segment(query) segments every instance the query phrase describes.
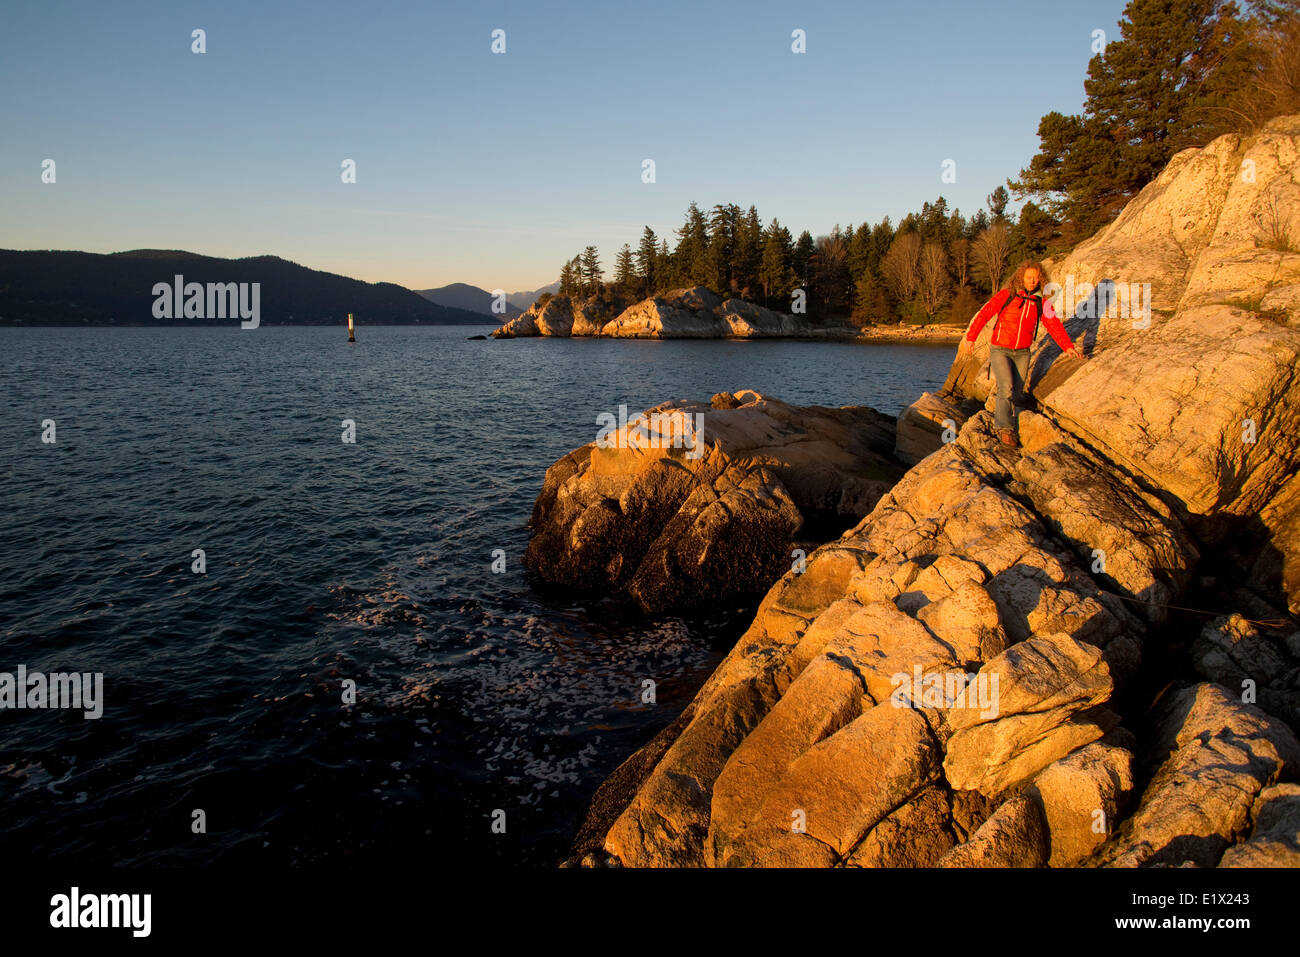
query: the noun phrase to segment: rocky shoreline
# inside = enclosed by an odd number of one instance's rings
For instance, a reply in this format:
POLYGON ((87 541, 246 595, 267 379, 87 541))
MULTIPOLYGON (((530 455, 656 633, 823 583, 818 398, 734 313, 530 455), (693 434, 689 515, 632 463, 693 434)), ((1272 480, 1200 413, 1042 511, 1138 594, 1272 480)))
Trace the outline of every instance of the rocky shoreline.
POLYGON ((737 298, 724 299, 703 286, 675 290, 628 305, 616 300, 608 302, 596 296, 582 298, 556 295, 539 302, 492 333, 493 338, 504 339, 536 337, 658 339, 782 339, 851 341, 881 343, 957 343, 965 330, 954 326, 878 326, 861 329, 856 327, 814 324, 803 316, 777 312, 737 298))
POLYGON ((854 339, 858 341, 882 344, 922 344, 957 345, 965 335, 966 327, 937 324, 925 326, 875 326, 864 329, 854 339))
POLYGON ((1290 236, 1300 238, 1300 116, 1277 119, 1253 139, 1232 135, 1178 155, 1109 227, 1049 268, 1053 278, 1091 287, 1065 323, 1090 359, 1069 360, 1044 336, 1031 354, 1033 410, 1021 413, 1021 450, 1004 447, 992 432, 985 329, 974 356, 955 360, 942 392, 923 395, 895 423, 869 410, 800 409, 748 391, 660 409, 700 415, 707 453, 688 464, 682 450, 580 450, 553 466, 533 514, 534 566, 598 591, 625 590, 652 611, 697 594, 767 589, 752 624, 678 718, 615 771, 596 794, 568 865, 599 866, 1001 867, 1300 866, 1300 326, 1300 250, 1259 241, 1259 210, 1282 209, 1290 236), (812 514, 850 526, 795 561, 785 559, 812 514), (1119 283, 1151 285, 1146 316, 1105 309, 1119 283), (864 434, 852 452, 838 452, 849 430, 864 434))

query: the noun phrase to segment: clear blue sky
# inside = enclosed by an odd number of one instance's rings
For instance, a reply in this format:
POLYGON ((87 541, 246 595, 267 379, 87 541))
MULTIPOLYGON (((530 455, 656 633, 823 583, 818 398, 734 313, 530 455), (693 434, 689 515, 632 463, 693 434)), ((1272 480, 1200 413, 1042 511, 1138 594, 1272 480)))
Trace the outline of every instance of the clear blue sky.
POLYGON ((775 216, 795 232, 902 216, 941 194, 968 215, 1033 156, 1041 114, 1079 110, 1094 29, 1115 40, 1124 0, 1077 2, 701 2, 603 3, 269 2, 43 2, 7 4, 0 14, 0 248, 107 251, 175 247, 217 256, 278 255, 317 269, 422 288, 460 281, 513 292, 552 282, 563 261, 593 242, 609 269, 622 242, 635 244, 645 223, 671 239, 689 202, 756 204, 765 223, 775 216), (793 29, 807 31, 807 54, 790 52, 793 29), (357 162, 357 184, 340 182, 341 162, 357 162), (57 184, 41 184, 41 162, 57 163, 57 184), (657 183, 640 182, 644 158, 657 162, 657 183), (207 53, 191 53, 193 29, 206 30, 207 53), (494 28, 506 30, 506 54, 489 50, 494 28), (943 160, 956 160, 956 183, 941 182, 943 160))

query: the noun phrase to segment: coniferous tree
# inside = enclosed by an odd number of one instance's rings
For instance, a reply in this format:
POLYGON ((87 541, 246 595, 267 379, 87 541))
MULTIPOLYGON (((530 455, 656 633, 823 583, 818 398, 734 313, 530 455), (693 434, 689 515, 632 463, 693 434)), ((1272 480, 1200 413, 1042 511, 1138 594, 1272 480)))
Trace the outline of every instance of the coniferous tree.
POLYGON ((762 225, 755 206, 751 205, 747 212, 738 224, 733 274, 740 295, 748 297, 754 295, 759 285, 758 277, 761 264, 764 238, 762 225))
POLYGON ((855 282, 862 276, 870 271, 871 261, 871 243, 872 229, 869 223, 864 222, 853 232, 849 244, 848 260, 850 273, 855 282))
POLYGON ((1016 181, 1007 181, 1017 196, 1032 195, 1043 199, 1048 213, 1071 224, 1069 242, 1083 237, 1112 219, 1134 194, 1161 171, 1176 151, 1207 142, 1214 132, 1213 109, 1242 77, 1244 28, 1232 0, 1129 0, 1120 23, 1121 36, 1090 60, 1085 87, 1087 98, 1081 115, 1046 114, 1039 123, 1040 150, 1016 181))
POLYGON ((584 293, 588 295, 599 293, 603 272, 599 262, 597 247, 590 245, 585 248, 581 258, 581 277, 584 293))
POLYGON ((924 202, 920 218, 919 231, 923 242, 936 242, 941 243, 945 241, 949 215, 946 199, 942 195, 932 204, 924 202))
POLYGON ((741 209, 734 204, 713 206, 708 225, 708 249, 706 257, 706 285, 725 297, 731 293, 734 277, 734 262, 737 250, 741 215, 741 209))
POLYGON ((636 274, 633 253, 630 246, 625 243, 621 248, 616 259, 615 278, 615 284, 619 293, 628 296, 634 295, 636 274))
POLYGON ((873 274, 880 275, 881 264, 893 241, 895 232, 888 215, 872 229, 871 238, 871 246, 868 265, 873 274))
POLYGON ((561 272, 561 294, 572 296, 577 296, 584 293, 581 272, 581 261, 578 255, 567 262, 561 272))
POLYGON ((696 202, 690 202, 684 224, 677 230, 678 242, 673 254, 675 282, 680 286, 687 287, 707 282, 709 272, 708 247, 709 238, 706 219, 696 202))
POLYGON ((1009 219, 1005 213, 1010 200, 1010 196, 1006 187, 999 184, 986 198, 991 222, 999 222, 1008 223, 1009 219))
POLYGON ((793 244, 790 232, 774 218, 765 233, 759 279, 764 295, 765 304, 770 306, 778 300, 787 300, 795 284, 795 278, 792 266, 793 258, 793 244))
POLYGON ((1019 220, 1013 231, 1011 257, 1014 262, 1026 259, 1041 259, 1056 246, 1061 235, 1059 222, 1031 200, 1022 207, 1019 220))
POLYGON ((867 271, 855 282, 855 303, 852 316, 861 326, 885 322, 889 318, 890 308, 884 281, 872 271, 867 271))
POLYGON ((647 225, 643 230, 636 255, 637 268, 640 281, 640 291, 642 296, 650 296, 655 293, 659 272, 657 241, 654 231, 647 225))
POLYGON ((815 250, 815 243, 809 231, 803 230, 795 244, 792 259, 792 266, 797 282, 806 287, 808 280, 808 265, 815 250))

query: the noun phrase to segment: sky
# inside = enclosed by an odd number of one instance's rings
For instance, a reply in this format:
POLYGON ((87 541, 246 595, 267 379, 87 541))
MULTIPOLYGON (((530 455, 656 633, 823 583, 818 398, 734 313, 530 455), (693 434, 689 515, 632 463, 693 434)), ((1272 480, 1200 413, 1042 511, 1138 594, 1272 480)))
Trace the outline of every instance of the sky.
POLYGON ((1038 147, 1037 122, 1047 111, 1079 112, 1096 29, 1115 40, 1124 0, 968 2, 808 2, 422 2, 44 2, 0 7, 0 248, 114 251, 138 248, 181 249, 225 258, 273 254, 312 268, 419 289, 463 281, 488 289, 533 290, 554 280, 562 263, 593 243, 609 273, 622 243, 636 245, 645 224, 672 242, 689 203, 755 205, 765 225, 775 216, 795 234, 902 216, 941 195, 968 215, 985 204, 988 193, 1026 166, 1038 147), (792 52, 794 30, 805 31, 806 53, 792 52), (192 52, 196 28, 205 31, 206 53, 192 52), (504 30, 505 53, 493 53, 493 30, 504 30), (45 160, 54 159, 55 183, 41 182, 45 160), (355 183, 343 183, 344 160, 355 161, 355 183), (645 159, 654 160, 654 183, 642 182, 645 159))

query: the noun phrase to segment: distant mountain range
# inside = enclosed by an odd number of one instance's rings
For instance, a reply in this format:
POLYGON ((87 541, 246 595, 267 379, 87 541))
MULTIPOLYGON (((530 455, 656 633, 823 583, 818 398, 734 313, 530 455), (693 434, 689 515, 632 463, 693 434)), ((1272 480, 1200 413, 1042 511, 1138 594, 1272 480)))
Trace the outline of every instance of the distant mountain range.
POLYGON ((559 285, 558 280, 537 290, 508 293, 505 298, 506 308, 505 313, 493 313, 491 308, 494 300, 492 292, 464 283, 455 283, 438 288, 416 291, 430 301, 444 306, 480 312, 502 322, 509 320, 529 309, 543 293, 558 293, 559 285))
POLYGON ((511 293, 505 297, 504 312, 495 314, 492 309, 495 299, 491 292, 469 284, 461 283, 453 283, 442 287, 415 291, 431 302, 442 306, 478 312, 499 322, 507 320, 522 313, 527 307, 533 305, 531 300, 523 308, 511 302, 511 293))
POLYGON ((182 275, 184 283, 259 283, 261 323, 278 325, 344 324, 350 311, 359 324, 440 324, 483 325, 499 318, 474 310, 440 304, 404 287, 390 283, 370 283, 302 266, 271 255, 228 260, 178 250, 138 250, 109 254, 68 251, 30 251, 0 250, 0 325, 221 325, 239 321, 235 318, 156 318, 154 285, 174 283, 175 276, 182 275))
POLYGON ((548 285, 532 291, 515 292, 507 295, 507 302, 518 307, 520 311, 525 311, 532 306, 543 293, 556 294, 559 289, 559 281, 558 280, 548 285))

